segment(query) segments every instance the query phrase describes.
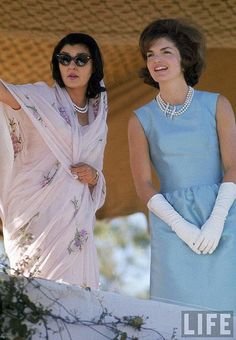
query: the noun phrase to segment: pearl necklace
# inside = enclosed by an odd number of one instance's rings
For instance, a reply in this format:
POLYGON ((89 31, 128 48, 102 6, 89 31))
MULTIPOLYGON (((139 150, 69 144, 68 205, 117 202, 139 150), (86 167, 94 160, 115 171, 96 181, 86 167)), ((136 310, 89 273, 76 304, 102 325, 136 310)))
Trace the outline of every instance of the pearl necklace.
POLYGON ((164 101, 161 97, 160 93, 156 96, 156 100, 162 112, 164 112, 167 118, 169 118, 173 119, 174 116, 177 116, 182 114, 188 109, 191 104, 193 97, 194 93, 194 89, 193 88, 189 86, 185 101, 184 102, 182 106, 178 111, 176 108, 176 106, 164 101))
POLYGON ((74 103, 73 104, 75 112, 75 114, 79 113, 83 114, 87 112, 88 110, 88 101, 87 101, 84 107, 80 107, 74 103))

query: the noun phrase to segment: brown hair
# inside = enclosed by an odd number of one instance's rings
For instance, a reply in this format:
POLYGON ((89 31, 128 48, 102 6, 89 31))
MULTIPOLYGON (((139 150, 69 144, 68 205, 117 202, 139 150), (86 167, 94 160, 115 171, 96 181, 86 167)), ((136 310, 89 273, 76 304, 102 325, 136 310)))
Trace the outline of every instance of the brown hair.
MULTIPOLYGON (((155 39, 165 38, 173 42, 180 52, 181 60, 181 66, 183 70, 185 80, 188 85, 193 86, 198 83, 202 71, 205 64, 205 39, 201 31, 196 27, 181 19, 159 19, 149 24, 143 31, 140 36, 139 45, 142 56, 145 61, 147 60, 147 52, 155 39)), ((140 69, 139 76, 144 79, 144 83, 148 84, 159 89, 159 84, 152 79, 147 67, 140 69)))

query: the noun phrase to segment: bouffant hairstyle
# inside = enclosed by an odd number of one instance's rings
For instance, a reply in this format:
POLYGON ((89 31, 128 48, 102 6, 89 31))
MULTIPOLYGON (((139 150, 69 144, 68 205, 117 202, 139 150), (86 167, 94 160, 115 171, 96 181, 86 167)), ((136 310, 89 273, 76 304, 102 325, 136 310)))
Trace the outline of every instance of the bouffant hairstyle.
MULTIPOLYGON (((181 59, 181 65, 184 75, 185 80, 188 85, 193 86, 198 83, 202 71, 205 64, 205 40, 203 34, 198 28, 187 22, 181 19, 159 19, 149 24, 143 31, 140 36, 139 45, 142 56, 146 63, 147 60, 147 52, 154 41, 160 38, 165 38, 173 42, 180 53, 181 59)), ((159 84, 152 79, 147 67, 140 69, 139 76, 143 79, 145 83, 157 88, 159 88, 159 84)))
POLYGON ((71 33, 62 38, 55 47, 52 56, 51 63, 52 75, 53 79, 57 82, 60 87, 66 87, 62 79, 59 67, 59 64, 56 56, 61 50, 65 45, 71 45, 82 44, 88 47, 90 53, 92 58, 93 66, 93 72, 89 81, 86 95, 89 98, 93 98, 97 96, 101 92, 105 91, 105 88, 100 85, 100 81, 102 80, 104 75, 103 72, 103 62, 101 53, 99 48, 95 40, 90 36, 86 34, 82 33, 71 33))

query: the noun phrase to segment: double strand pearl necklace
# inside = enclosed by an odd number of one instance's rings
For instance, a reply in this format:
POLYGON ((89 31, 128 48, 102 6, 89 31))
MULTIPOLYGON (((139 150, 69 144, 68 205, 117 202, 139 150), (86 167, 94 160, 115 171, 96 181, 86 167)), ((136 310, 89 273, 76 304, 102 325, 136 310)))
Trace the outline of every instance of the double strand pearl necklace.
POLYGON ((165 113, 166 117, 169 118, 173 119, 174 116, 178 116, 182 114, 188 109, 191 104, 193 97, 194 93, 194 89, 193 88, 189 86, 185 101, 184 102, 180 109, 177 110, 176 106, 164 101, 161 97, 160 93, 156 96, 156 100, 161 111, 165 113))
POLYGON ((74 103, 73 102, 74 111, 75 109, 75 114, 79 113, 84 114, 88 111, 88 101, 86 101, 86 103, 84 107, 81 107, 77 105, 74 103))

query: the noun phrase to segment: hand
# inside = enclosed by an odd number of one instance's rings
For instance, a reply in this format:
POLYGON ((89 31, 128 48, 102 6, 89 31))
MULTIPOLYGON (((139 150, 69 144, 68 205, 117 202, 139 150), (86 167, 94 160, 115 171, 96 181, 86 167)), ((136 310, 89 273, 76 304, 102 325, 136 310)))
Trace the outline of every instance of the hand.
POLYGON ((202 227, 200 235, 193 246, 194 250, 198 249, 203 254, 211 254, 214 252, 218 245, 223 231, 224 225, 224 218, 223 220, 220 218, 216 216, 211 215, 209 218, 202 227))
POLYGON ((96 185, 98 178, 98 171, 89 165, 84 163, 79 163, 77 164, 72 166, 71 168, 71 172, 74 176, 76 180, 77 178, 81 183, 91 185, 96 185))
POLYGON ((202 227, 200 236, 196 242, 193 248, 200 250, 204 254, 212 254, 217 247, 221 237, 223 230, 225 221, 228 215, 228 213, 232 205, 236 198, 236 184, 232 182, 223 182, 220 186, 214 206, 210 216, 202 227))
POLYGON ((148 209, 154 213, 157 216, 162 219, 165 223, 171 227, 171 228, 181 240, 185 242, 192 250, 198 254, 200 254, 200 250, 193 248, 194 243, 199 236, 200 232, 199 228, 193 224, 185 220, 171 205, 165 198, 162 194, 156 194, 150 198, 147 204, 148 209))
POLYGON ((198 254, 201 254, 200 250, 194 246, 194 245, 196 241, 199 237, 201 232, 199 228, 191 223, 183 219, 182 220, 180 224, 178 228, 178 225, 175 230, 177 236, 189 246, 191 250, 198 254))

